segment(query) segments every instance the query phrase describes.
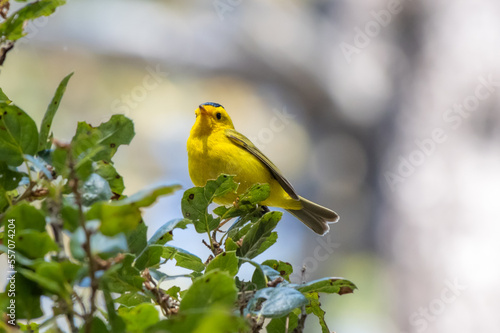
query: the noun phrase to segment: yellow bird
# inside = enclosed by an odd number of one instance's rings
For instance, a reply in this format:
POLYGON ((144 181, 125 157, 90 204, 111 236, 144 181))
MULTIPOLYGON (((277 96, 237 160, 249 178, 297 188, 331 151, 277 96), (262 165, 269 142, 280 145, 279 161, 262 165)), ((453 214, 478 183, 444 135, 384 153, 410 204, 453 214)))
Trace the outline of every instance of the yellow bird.
POLYGON ((319 234, 324 234, 329 230, 328 221, 337 222, 339 217, 335 212, 299 196, 277 167, 247 138, 235 130, 231 119, 226 111, 219 103, 204 103, 195 111, 196 120, 191 130, 187 145, 189 171, 192 182, 197 186, 204 186, 209 179, 216 179, 221 173, 235 175, 234 180, 240 184, 236 193, 232 193, 220 198, 216 198, 215 202, 222 205, 230 205, 251 186, 257 183, 266 183, 270 185, 270 195, 261 205, 283 208, 287 210, 315 232, 319 234))

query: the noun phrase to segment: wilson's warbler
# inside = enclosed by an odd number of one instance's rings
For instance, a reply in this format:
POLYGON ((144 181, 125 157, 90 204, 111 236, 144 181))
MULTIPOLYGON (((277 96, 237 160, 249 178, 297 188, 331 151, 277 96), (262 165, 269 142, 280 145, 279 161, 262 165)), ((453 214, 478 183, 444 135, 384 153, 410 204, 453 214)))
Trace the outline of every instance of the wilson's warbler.
POLYGON ((316 233, 323 234, 329 230, 328 221, 337 222, 339 217, 335 212, 310 201, 299 196, 277 167, 247 138, 235 130, 231 119, 226 111, 219 103, 204 103, 195 111, 196 119, 195 123, 191 130, 187 145, 189 171, 191 179, 196 186, 204 186, 208 180, 215 179, 222 173, 235 175, 234 180, 240 184, 236 193, 232 193, 220 198, 216 198, 215 202, 224 205, 230 205, 236 200, 237 196, 245 192, 248 188, 257 183, 266 183, 270 185, 270 195, 261 205, 283 208, 295 216, 316 233))

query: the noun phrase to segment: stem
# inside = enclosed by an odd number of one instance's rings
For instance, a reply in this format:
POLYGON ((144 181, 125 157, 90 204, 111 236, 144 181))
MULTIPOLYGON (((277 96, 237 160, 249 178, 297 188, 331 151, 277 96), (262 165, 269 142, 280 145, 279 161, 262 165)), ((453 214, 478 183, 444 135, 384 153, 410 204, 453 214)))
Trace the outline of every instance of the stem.
MULTIPOLYGON (((301 313, 300 317, 298 321, 297 327, 294 329, 293 333, 302 333, 304 329, 305 325, 305 321, 307 317, 307 314, 305 306, 304 305, 301 309, 301 313)), ((301 276, 302 284, 306 283, 305 282, 305 278, 306 266, 304 265, 301 270, 301 276)))
POLYGON ((82 300, 80 296, 75 292, 74 291, 74 295, 76 299, 80 305, 81 308, 84 314, 87 312, 85 305, 82 300))
POLYGON ((252 265, 263 275, 265 281, 266 287, 269 282, 269 281, 261 266, 259 264, 252 260, 246 258, 240 257, 239 256, 239 260, 243 262, 246 262, 252 265))
POLYGON ((214 252, 213 240, 210 234, 210 230, 208 228, 208 224, 207 227, 207 234, 209 239, 210 247, 211 251, 214 252))
POLYGON ((66 313, 66 317, 72 333, 78 333, 78 330, 76 326, 75 327, 74 316, 72 310, 73 309, 69 309, 71 310, 66 313))
POLYGON ((89 261, 89 274, 91 281, 90 310, 91 311, 85 314, 85 333, 91 333, 91 324, 93 316, 97 309, 95 298, 96 298, 96 292, 98 288, 98 281, 95 276, 96 268, 96 264, 91 251, 90 239, 92 234, 93 233, 86 228, 85 217, 83 211, 82 198, 78 188, 78 178, 76 174, 74 162, 71 155, 71 152, 68 152, 69 157, 70 179, 72 182, 71 187, 75 197, 75 201, 78 207, 79 221, 81 226, 84 231, 86 238, 83 246, 89 261))
POLYGON ((36 184, 36 183, 30 180, 30 183, 26 189, 21 196, 14 200, 13 203, 16 204, 21 201, 31 196, 32 192, 33 194, 32 190, 36 184))
POLYGON ((27 160, 25 159, 24 158, 24 162, 27 169, 28 177, 30 181, 31 184, 33 181, 31 174, 31 171, 27 160))
POLYGON ((62 200, 62 192, 59 190, 54 200, 47 200, 49 213, 51 217, 51 222, 50 224, 52 228, 54 234, 54 238, 60 249, 58 257, 59 261, 60 260, 68 258, 64 246, 62 236, 63 222, 60 216, 61 212, 62 200))

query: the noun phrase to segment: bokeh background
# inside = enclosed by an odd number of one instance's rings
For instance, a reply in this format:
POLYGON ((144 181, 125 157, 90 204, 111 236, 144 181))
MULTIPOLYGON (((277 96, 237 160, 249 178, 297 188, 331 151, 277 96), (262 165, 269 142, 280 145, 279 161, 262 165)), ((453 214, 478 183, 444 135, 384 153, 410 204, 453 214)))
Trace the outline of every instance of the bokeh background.
MULTIPOLYGON (((285 0, 268 1, 217 0, 203 1, 71 0, 51 17, 38 19, 25 27, 29 34, 10 52, 0 74, 0 87, 39 123, 60 79, 75 71, 53 125, 57 139, 70 140, 78 120, 97 124, 120 112, 135 120, 136 136, 131 145, 120 150, 115 160, 118 171, 124 176, 127 195, 159 182, 181 183, 185 189, 193 186, 188 176, 186 143, 198 104, 210 101, 225 105, 237 129, 249 137, 277 164, 302 195, 336 210, 342 219, 321 239, 287 213, 278 227, 279 238, 271 256, 290 262, 297 272, 305 264, 307 279, 339 275, 354 281, 359 288, 354 295, 322 297, 330 328, 338 332, 497 332, 500 325, 500 268, 498 264, 500 227, 500 2, 492 0, 426 1, 373 0, 369 1, 285 0)), ((161 200, 145 213, 150 235, 168 219, 181 216, 180 201, 182 193, 161 200)), ((203 259, 209 255, 192 227, 175 233, 175 244, 190 248, 203 259)), ((317 332, 319 327, 311 316, 308 321, 309 332, 317 332)), ((252 271, 248 267, 241 274, 246 278, 252 271)))

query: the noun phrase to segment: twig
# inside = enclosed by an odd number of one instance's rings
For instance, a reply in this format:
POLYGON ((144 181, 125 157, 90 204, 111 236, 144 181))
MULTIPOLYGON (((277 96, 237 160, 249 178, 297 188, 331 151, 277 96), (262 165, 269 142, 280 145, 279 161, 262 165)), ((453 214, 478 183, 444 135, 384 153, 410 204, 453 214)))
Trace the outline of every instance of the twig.
POLYGON ((226 219, 220 223, 216 230, 217 230, 221 231, 219 229, 232 219, 233 218, 228 218, 226 219))
POLYGON ((54 239, 58 246, 60 250, 58 253, 58 260, 62 260, 68 257, 65 250, 62 237, 63 222, 60 216, 61 212, 62 202, 62 192, 59 190, 56 196, 55 200, 47 200, 47 205, 51 220, 50 224, 52 228, 54 236, 54 239))
POLYGON ((73 294, 75 297, 77 301, 80 305, 84 314, 83 316, 79 315, 81 317, 84 319, 85 319, 84 316, 87 311, 84 303, 80 296, 75 292, 73 294))
POLYGON ((4 62, 8 52, 14 47, 14 41, 10 41, 10 40, 5 43, 5 44, 0 46, 0 66, 3 65, 4 62))
POLYGON ((178 312, 179 302, 163 291, 152 278, 149 272, 149 269, 146 268, 141 275, 145 280, 143 283, 146 289, 152 292, 155 296, 156 302, 160 307, 164 316, 169 316, 178 312))
POLYGON ((252 319, 253 322, 252 327, 252 333, 257 333, 261 331, 262 330, 265 318, 263 317, 258 317, 257 319, 253 318, 252 319))
POLYGON ((84 248, 89 261, 89 273, 91 281, 90 310, 90 312, 85 313, 85 333, 90 333, 93 315, 97 311, 96 299, 96 293, 99 284, 95 274, 96 270, 96 264, 93 256, 91 250, 90 240, 92 233, 88 228, 87 230, 85 217, 83 211, 82 197, 78 189, 78 178, 76 174, 74 161, 71 154, 70 149, 68 154, 69 158, 70 180, 69 184, 75 197, 75 201, 78 207, 79 221, 86 237, 85 242, 82 247, 84 248))
POLYGON ((247 290, 247 286, 254 285, 253 283, 249 283, 249 284, 244 283, 240 292, 238 292, 238 304, 240 312, 240 315, 243 316, 244 312, 244 310, 247 306, 248 303, 253 296, 256 292, 255 290, 247 290))
MULTIPOLYGON (((293 333, 302 333, 304 329, 305 325, 305 321, 307 317, 307 314, 305 306, 304 305, 301 309, 301 314, 298 321, 297 326, 294 330, 293 333)), ((301 270, 301 276, 302 284, 306 283, 305 282, 305 278, 306 266, 304 265, 301 270)))
POLYGON ((30 198, 33 193, 33 191, 32 191, 36 184, 36 182, 30 181, 29 185, 28 186, 21 196, 20 196, 13 201, 13 205, 14 205, 25 199, 30 198))
MULTIPOLYGON (((18 197, 14 200, 11 201, 9 197, 7 195, 6 198, 9 202, 9 206, 11 206, 15 205, 21 201, 25 199, 29 199, 32 196, 33 192, 34 191, 32 191, 36 184, 36 182, 31 182, 31 180, 28 186, 24 192, 18 197)), ((1 215, 0 213, 0 220, 4 218, 5 214, 6 213, 2 213, 1 215)))
POLYGON ((75 327, 74 316, 73 309, 68 309, 68 311, 66 311, 66 317, 72 333, 78 333, 78 330, 76 326, 75 327))

